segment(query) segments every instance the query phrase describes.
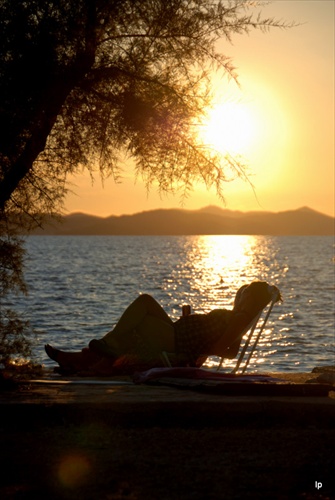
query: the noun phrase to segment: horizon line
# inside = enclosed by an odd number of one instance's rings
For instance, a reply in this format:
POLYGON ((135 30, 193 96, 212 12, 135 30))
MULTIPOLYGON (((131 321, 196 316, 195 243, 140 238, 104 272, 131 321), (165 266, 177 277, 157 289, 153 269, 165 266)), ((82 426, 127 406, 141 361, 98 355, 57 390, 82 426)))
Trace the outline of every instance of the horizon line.
POLYGON ((264 209, 256 210, 243 210, 235 209, 223 208, 217 205, 206 205, 200 208, 189 209, 181 207, 160 207, 148 209, 140 210, 133 212, 117 214, 112 213, 108 215, 100 215, 92 213, 80 211, 81 210, 66 213, 66 212, 57 214, 63 217, 67 217, 73 215, 82 215, 100 218, 105 219, 111 217, 116 217, 131 216, 143 213, 158 211, 169 211, 174 210, 188 212, 197 212, 202 211, 208 208, 215 209, 219 210, 223 212, 240 213, 240 214, 255 213, 259 214, 261 213, 274 214, 303 211, 303 210, 308 211, 314 212, 328 217, 335 218, 335 212, 331 214, 323 212, 305 205, 297 208, 293 208, 275 211, 268 210, 264 209))

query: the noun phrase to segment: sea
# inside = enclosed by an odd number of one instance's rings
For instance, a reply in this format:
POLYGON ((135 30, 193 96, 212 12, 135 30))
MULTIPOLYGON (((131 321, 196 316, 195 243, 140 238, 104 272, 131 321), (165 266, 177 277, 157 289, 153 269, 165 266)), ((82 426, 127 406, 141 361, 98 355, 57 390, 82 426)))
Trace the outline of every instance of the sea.
MULTIPOLYGON (((206 313, 216 308, 232 308, 234 297, 239 287, 257 280, 266 281, 280 289, 284 301, 274 306, 247 371, 260 373, 266 371, 310 371, 316 366, 334 364, 335 352, 334 238, 330 236, 207 236, 30 236, 25 239, 26 256, 25 277, 29 292, 27 296, 15 297, 11 305, 30 321, 35 331, 33 350, 33 358, 47 367, 55 365, 45 354, 44 344, 49 343, 58 348, 68 350, 80 350, 93 338, 99 338, 112 328, 126 307, 141 293, 151 294, 175 321, 180 317, 183 304, 191 305, 193 313, 206 313)), ((215 368, 219 359, 210 357, 206 366, 215 368)), ((224 361, 223 370, 230 370, 232 362, 224 361)))

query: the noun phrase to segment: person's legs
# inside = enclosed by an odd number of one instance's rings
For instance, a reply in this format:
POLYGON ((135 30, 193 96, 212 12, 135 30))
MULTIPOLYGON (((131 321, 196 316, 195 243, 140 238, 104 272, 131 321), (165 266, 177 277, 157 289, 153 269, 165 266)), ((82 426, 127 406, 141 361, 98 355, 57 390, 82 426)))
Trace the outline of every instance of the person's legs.
POLYGON ((100 362, 101 358, 106 356, 110 359, 103 361, 111 366, 116 359, 125 354, 134 353, 139 346, 142 353, 148 355, 156 353, 159 354, 164 350, 174 352, 174 331, 173 322, 166 313, 159 303, 149 295, 143 294, 136 299, 124 312, 113 330, 109 332, 100 340, 94 339, 89 343, 89 349, 84 349, 80 352, 67 352, 56 349, 49 345, 44 346, 49 357, 59 363, 62 368, 79 371, 88 369, 93 365, 100 362))
POLYGON ((116 357, 127 353, 132 349, 134 340, 134 332, 140 335, 142 340, 148 343, 149 347, 160 349, 166 347, 166 351, 174 348, 174 330, 172 321, 164 310, 154 298, 147 294, 143 294, 138 297, 125 311, 112 331, 108 332, 101 340, 90 344, 93 349, 98 348, 102 346, 102 352, 105 344, 110 353, 115 353, 116 357))
POLYGON ((162 351, 174 352, 175 350, 174 329, 173 322, 166 322, 159 318, 149 315, 147 315, 136 329, 136 334, 140 339, 142 345, 145 346, 145 350, 150 355, 159 357, 162 351))

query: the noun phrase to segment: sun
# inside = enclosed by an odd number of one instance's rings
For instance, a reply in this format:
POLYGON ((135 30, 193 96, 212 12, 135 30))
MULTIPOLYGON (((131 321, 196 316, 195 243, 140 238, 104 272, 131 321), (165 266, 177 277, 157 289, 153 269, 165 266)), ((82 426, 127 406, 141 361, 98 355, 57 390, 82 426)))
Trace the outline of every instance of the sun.
POLYGON ((258 131, 258 126, 256 117, 251 108, 246 104, 238 102, 227 102, 219 104, 212 108, 208 113, 201 132, 203 143, 221 154, 239 154, 243 155, 248 153, 256 139, 258 131))

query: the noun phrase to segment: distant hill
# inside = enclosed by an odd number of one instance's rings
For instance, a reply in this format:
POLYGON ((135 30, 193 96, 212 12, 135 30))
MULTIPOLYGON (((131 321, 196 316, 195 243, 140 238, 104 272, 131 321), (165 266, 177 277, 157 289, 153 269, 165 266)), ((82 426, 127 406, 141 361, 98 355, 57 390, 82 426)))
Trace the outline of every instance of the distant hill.
POLYGON ((271 212, 259 211, 247 212, 233 211, 213 206, 194 211, 179 209, 160 209, 142 212, 131 215, 100 217, 79 213, 74 213, 63 217, 60 223, 53 222, 46 223, 44 229, 38 229, 32 234, 57 235, 165 235, 236 234, 273 235, 334 235, 334 218, 305 207, 294 210, 279 212, 271 212))

